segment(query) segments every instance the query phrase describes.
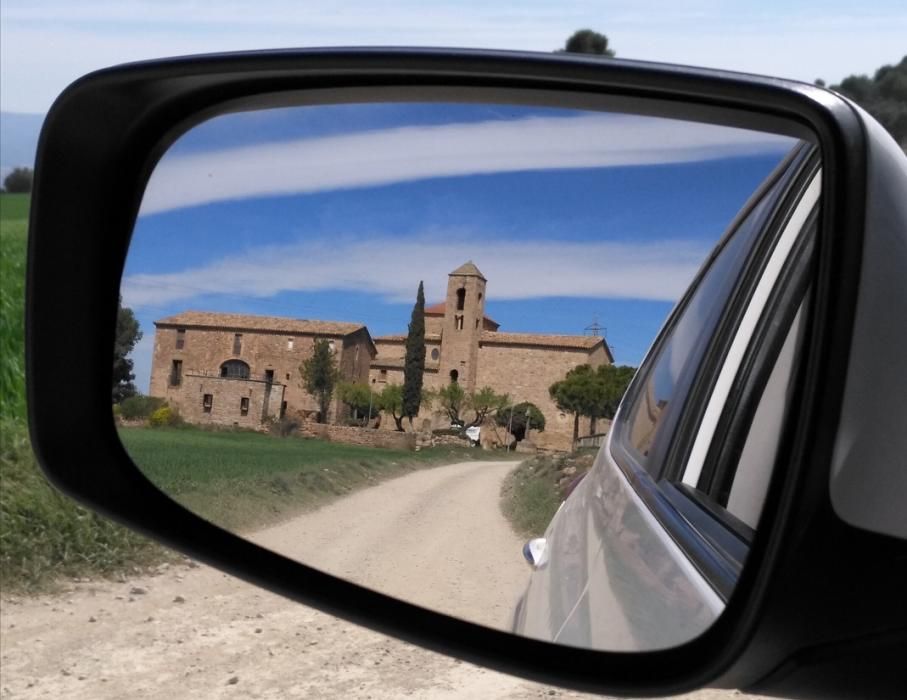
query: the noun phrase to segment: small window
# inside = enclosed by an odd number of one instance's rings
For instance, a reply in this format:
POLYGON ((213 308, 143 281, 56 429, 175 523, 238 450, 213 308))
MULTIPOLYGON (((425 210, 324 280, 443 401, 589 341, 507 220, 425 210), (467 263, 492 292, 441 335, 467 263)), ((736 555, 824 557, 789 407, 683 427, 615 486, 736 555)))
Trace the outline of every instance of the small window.
POLYGON ((287 350, 293 350, 294 348, 294 338, 288 338, 287 341, 287 350))
POLYGON ((203 413, 211 413, 213 405, 213 394, 204 394, 203 399, 203 413))
POLYGON ((265 370, 265 379, 266 383, 271 384, 274 382, 274 370, 272 369, 267 369, 269 370, 265 370))
POLYGON ((242 350, 242 334, 236 333, 238 334, 234 334, 233 347, 233 354, 237 355, 241 354, 242 350))
POLYGON ((479 327, 479 319, 476 319, 475 322, 475 328, 478 329, 479 327))
POLYGON ((457 301, 456 310, 460 311, 464 310, 466 290, 463 288, 459 288, 456 293, 457 297, 457 301))
POLYGON ((431 359, 434 360, 438 360, 440 355, 439 349, 434 347, 431 351, 431 359))
POLYGON ((181 384, 182 368, 182 360, 173 360, 172 362, 170 378, 170 386, 178 386, 181 384))
POLYGON ((459 331, 459 330, 463 330, 464 320, 464 315, 455 315, 455 329, 459 331))
POLYGON ((387 375, 388 373, 386 369, 382 369, 379 373, 379 381, 383 383, 387 382, 387 375))
POLYGON ((451 383, 456 383, 458 380, 459 372, 455 369, 450 371, 450 379, 451 383))
POLYGON ((176 349, 183 349, 185 345, 186 329, 177 329, 176 334, 176 349))
POLYGON ((249 397, 242 397, 240 401, 240 412, 242 416, 247 416, 249 409, 249 397))
POLYGON ((331 353, 335 353, 335 341, 331 340, 329 341, 328 342, 328 348, 331 353))
POLYGON ((221 365, 220 374, 221 378, 242 379, 250 379, 250 368, 248 364, 240 360, 228 360, 221 365))
POLYGON ((288 383, 290 380, 290 373, 286 373, 285 378, 288 383))

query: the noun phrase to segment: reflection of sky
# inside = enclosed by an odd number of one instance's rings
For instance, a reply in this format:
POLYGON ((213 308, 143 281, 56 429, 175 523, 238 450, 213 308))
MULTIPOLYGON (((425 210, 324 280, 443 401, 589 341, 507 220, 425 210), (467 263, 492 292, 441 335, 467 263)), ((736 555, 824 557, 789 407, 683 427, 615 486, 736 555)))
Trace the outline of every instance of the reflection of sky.
POLYGON ((621 121, 605 140, 595 123, 575 112, 481 105, 345 105, 226 115, 193 129, 169 151, 155 175, 174 173, 181 178, 175 200, 158 196, 156 211, 139 218, 124 276, 124 303, 134 307, 146 336, 134 353, 139 387, 147 387, 154 319, 189 308, 366 322, 374 335, 405 330, 416 286, 424 278, 429 303, 442 298, 448 272, 471 258, 489 279, 487 311, 506 331, 580 333, 595 320, 606 329, 618 361, 637 365, 667 313, 702 260, 744 201, 790 146, 788 141, 730 130, 689 130, 686 139, 675 121, 594 116, 621 121), (232 156, 250 161, 262 173, 270 167, 279 186, 305 170, 296 192, 261 191, 256 197, 219 199, 223 192, 196 171, 173 169, 172 163, 210 166, 215 181, 237 163, 232 156), (577 142, 522 147, 506 123, 552 127, 551 135, 573 135, 577 142), (287 157, 291 144, 356 144, 357 150, 336 156, 327 148, 301 163, 287 157), (600 166, 573 164, 586 142, 594 139, 600 166), (345 183, 360 162, 373 181, 345 183), (422 145, 409 150, 399 134, 415 134, 422 145), (332 174, 338 186, 324 188, 319 173, 332 174), (497 149, 503 169, 497 172, 487 149, 497 149), (469 173, 472 162, 484 163, 482 172, 469 173), (533 151, 521 170, 522 150, 533 151), (433 139, 443 135, 453 140, 437 145, 433 139), (452 161, 462 172, 444 172, 452 161), (369 141, 346 141, 369 133, 369 141), (398 131, 416 125, 417 132, 398 131))

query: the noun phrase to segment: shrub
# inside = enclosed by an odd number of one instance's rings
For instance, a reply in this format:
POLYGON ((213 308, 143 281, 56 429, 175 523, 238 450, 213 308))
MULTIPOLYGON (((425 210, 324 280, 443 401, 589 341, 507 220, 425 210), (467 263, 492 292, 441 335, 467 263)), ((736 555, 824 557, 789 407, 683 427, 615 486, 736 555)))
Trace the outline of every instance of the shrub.
POLYGON ((143 395, 139 394, 125 399, 117 405, 119 406, 119 415, 125 420, 130 420, 149 419, 152 414, 167 403, 164 399, 157 397, 143 395))
POLYGON ((149 426, 154 427, 174 426, 182 423, 179 415, 175 410, 168 406, 164 405, 154 411, 149 418, 149 426))

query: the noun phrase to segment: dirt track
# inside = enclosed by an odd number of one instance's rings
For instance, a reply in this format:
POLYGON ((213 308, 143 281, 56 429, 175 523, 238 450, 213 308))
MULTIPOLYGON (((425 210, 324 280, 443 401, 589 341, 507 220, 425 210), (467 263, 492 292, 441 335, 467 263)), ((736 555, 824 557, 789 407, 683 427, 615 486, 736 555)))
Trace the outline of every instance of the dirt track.
MULTIPOLYGON (((3 599, 0 687, 3 698, 288 698, 479 698, 586 697, 513 678, 428 652, 336 619, 258 589, 206 567, 189 564, 162 567, 157 574, 116 582, 76 582, 58 597, 3 599)), ((324 508, 254 535, 256 541, 319 567, 420 603, 499 627, 507 626, 514 599, 525 583, 528 571, 519 559, 520 541, 511 531, 498 510, 498 487, 513 463, 471 462, 417 472, 354 494, 324 508)), ((697 698, 725 698, 739 695, 721 691, 702 691, 697 698)))

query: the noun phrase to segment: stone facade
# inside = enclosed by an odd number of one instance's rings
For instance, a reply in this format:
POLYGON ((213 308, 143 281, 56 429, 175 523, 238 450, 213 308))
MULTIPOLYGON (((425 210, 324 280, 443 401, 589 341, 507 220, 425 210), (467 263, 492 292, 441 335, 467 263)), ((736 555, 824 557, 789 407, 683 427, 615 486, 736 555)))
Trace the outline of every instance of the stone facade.
MULTIPOLYGON (((406 334, 372 337, 363 324, 196 312, 185 312, 156 322, 150 393, 167 399, 189 422, 256 427, 273 417, 286 415, 310 420, 317 411, 317 401, 304 390, 298 367, 311 355, 316 339, 331 341, 343 380, 367 383, 378 393, 388 384, 402 384, 406 334)), ((426 308, 426 362, 423 386, 436 391, 454 380, 468 393, 486 386, 509 396, 514 403, 528 401, 538 406, 547 419, 544 432, 532 431, 531 440, 540 449, 570 449, 574 416, 559 411, 548 395, 548 387, 581 363, 596 366, 613 362, 609 348, 602 337, 499 332, 499 324, 485 315, 487 280, 471 261, 449 274, 445 301, 426 308)), ((421 430, 449 427, 449 418, 442 412, 426 406, 413 423, 421 430)), ((337 422, 344 414, 336 400, 329 411, 328 422, 337 422)), ((394 421, 388 418, 381 421, 380 432, 394 431, 394 421)), ((594 429, 585 418, 580 425, 581 436, 594 429)))
MULTIPOLYGON (((318 413, 317 401, 303 387, 299 366, 312 355, 315 341, 321 338, 330 342, 342 379, 365 383, 376 349, 366 327, 360 324, 304 320, 217 313, 185 312, 157 321, 151 371, 150 395, 165 398, 188 422, 258 427, 268 420, 286 415, 306 418, 318 413)), ((334 400, 327 419, 333 420, 341 414, 341 407, 334 400)))
MULTIPOLYGON (((498 332, 499 324, 485 315, 487 280, 473 263, 469 262, 450 273, 445 301, 426 308, 426 366, 423 385, 436 391, 452 381, 458 381, 467 393, 486 386, 510 396, 514 403, 529 401, 539 407, 546 419, 546 428, 543 432, 532 431, 532 442, 541 449, 571 449, 573 416, 558 410, 548 393, 550 385, 563 378, 570 369, 582 364, 596 366, 614 362, 609 349, 602 337, 512 333, 498 332)), ((406 335, 399 334, 375 337, 377 356, 372 362, 369 380, 376 393, 387 384, 402 384, 406 335)), ((448 427, 449 419, 441 410, 422 410, 416 421, 419 426, 427 419, 433 428, 448 427)), ((592 427, 588 419, 580 419, 580 434, 588 434, 592 427)), ((394 429, 393 420, 381 423, 384 429, 394 429)))

